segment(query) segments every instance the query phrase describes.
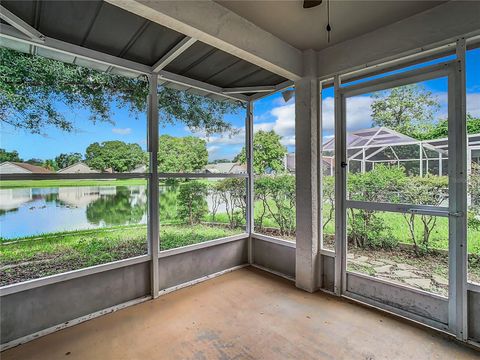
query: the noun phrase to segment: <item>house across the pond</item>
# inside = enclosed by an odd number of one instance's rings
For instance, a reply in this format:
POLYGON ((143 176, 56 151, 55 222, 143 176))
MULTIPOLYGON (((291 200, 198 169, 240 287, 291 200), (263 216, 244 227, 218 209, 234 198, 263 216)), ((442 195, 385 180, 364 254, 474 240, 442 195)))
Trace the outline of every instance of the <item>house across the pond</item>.
POLYGON ((211 164, 206 165, 204 171, 205 173, 218 174, 234 174, 245 173, 247 172, 247 168, 245 164, 242 164, 234 162, 229 162, 225 163, 221 163, 211 164))
POLYGON ((7 161, 0 164, 0 174, 43 174, 52 173, 52 171, 43 167, 27 163, 19 162, 13 162, 7 161))
POLYGON ((99 173, 99 171, 91 168, 86 164, 82 162, 78 162, 74 164, 64 168, 57 171, 57 173, 99 173))

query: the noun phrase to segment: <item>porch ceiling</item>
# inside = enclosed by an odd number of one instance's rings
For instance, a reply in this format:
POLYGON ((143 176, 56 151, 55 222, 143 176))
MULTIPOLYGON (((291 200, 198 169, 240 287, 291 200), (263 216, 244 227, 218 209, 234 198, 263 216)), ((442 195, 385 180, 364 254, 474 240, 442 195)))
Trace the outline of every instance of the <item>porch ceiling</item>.
POLYGON ((322 5, 309 9, 303 9, 302 4, 304 0, 214 0, 218 3, 298 49, 305 50, 309 49, 320 50, 340 42, 362 35, 434 7, 446 1, 410 1, 380 0, 374 1, 356 0, 338 1, 330 0, 330 8, 331 40, 328 44, 325 28, 327 24, 327 0, 323 1, 322 5))
MULTIPOLYGON (((179 43, 188 39, 185 35, 110 4, 101 0, 46 1, 30 0, 22 1, 4 0, 1 5, 47 37, 104 53, 151 67, 168 54, 175 50, 179 43)), ((244 87, 273 87, 286 81, 287 79, 200 41, 187 45, 180 54, 163 67, 164 71, 209 84, 219 88, 234 88, 237 94, 241 94, 244 87)), ((36 49, 32 46, 22 46, 9 39, 2 39, 1 45, 39 54, 67 62, 75 62, 80 65, 95 67, 100 70, 98 65, 82 62, 75 58, 49 51, 36 49)), ((189 90, 189 86, 174 85, 167 81, 162 84, 189 90)), ((197 89, 192 90, 198 93, 207 94, 197 89)), ((251 92, 247 95, 255 94, 251 92)))

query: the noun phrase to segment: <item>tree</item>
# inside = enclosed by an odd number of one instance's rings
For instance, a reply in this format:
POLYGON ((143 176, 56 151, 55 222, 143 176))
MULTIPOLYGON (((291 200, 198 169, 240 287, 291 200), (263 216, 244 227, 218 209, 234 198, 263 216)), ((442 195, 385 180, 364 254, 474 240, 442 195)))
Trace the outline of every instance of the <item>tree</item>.
POLYGON ((107 226, 120 225, 135 224, 140 223, 147 210, 147 205, 144 201, 133 202, 131 190, 127 187, 120 186, 116 188, 115 195, 102 196, 98 199, 87 205, 86 212, 87 219, 91 224, 99 225, 103 223, 107 226))
POLYGON ((130 144, 120 141, 108 141, 100 143, 96 142, 88 146, 86 150, 85 158, 87 165, 96 170, 104 171, 110 168, 117 172, 127 172, 132 170, 139 165, 145 162, 144 152, 138 144, 130 144))
POLYGON ((55 160, 46 159, 42 164, 43 167, 52 171, 57 171, 59 169, 58 165, 55 160))
POLYGON ((32 158, 25 161, 25 162, 29 164, 38 166, 42 166, 44 162, 42 159, 36 158, 32 158))
POLYGON ((82 159, 82 154, 78 153, 61 153, 61 154, 56 157, 55 156, 55 161, 59 169, 62 169, 77 163, 81 161, 82 159))
POLYGON ((0 163, 7 162, 5 161, 14 162, 21 162, 23 161, 19 156, 18 152, 14 150, 10 152, 2 148, 0 148, 0 163))
MULTIPOLYGON (((60 102, 70 109, 88 109, 90 113, 90 120, 113 123, 110 103, 114 102, 120 107, 126 108, 135 116, 146 112, 146 101, 148 93, 148 85, 145 78, 128 78, 110 73, 106 73, 33 55, 27 54, 0 47, 0 121, 36 134, 43 134, 47 126, 51 126, 67 131, 75 130, 75 124, 60 111, 57 106, 60 102)), ((232 126, 223 119, 224 114, 237 111, 240 105, 229 101, 219 101, 182 91, 161 87, 158 94, 161 119, 166 123, 180 122, 193 130, 201 130, 207 134, 232 131, 232 126)))
POLYGON ((371 98, 375 99, 371 105, 373 126, 383 126, 400 132, 407 135, 426 132, 432 127, 434 114, 439 109, 440 105, 437 99, 433 97, 432 93, 421 86, 416 84, 402 86, 391 89, 374 93, 371 98))
MULTIPOLYGON (((284 170, 284 157, 287 152, 286 148, 282 145, 280 141, 282 137, 280 135, 276 134, 274 130, 268 131, 260 130, 254 134, 253 153, 254 158, 253 163, 254 170, 256 174, 262 174, 273 171, 278 172, 284 170)), ((235 157, 234 161, 244 164, 246 163, 246 154, 245 147, 243 147, 240 153, 235 157)))
POLYGON ((208 162, 210 163, 208 164, 216 164, 225 163, 229 163, 232 161, 228 159, 216 159, 208 162))
MULTIPOLYGON (((419 140, 430 140, 435 139, 444 138, 448 137, 448 119, 441 119, 438 123, 433 125, 429 131, 425 133, 421 133, 413 134, 413 137, 419 140)), ((480 134, 480 118, 473 117, 471 114, 467 114, 466 125, 468 134, 480 134)))
POLYGON ((193 172, 202 169, 208 162, 208 153, 205 140, 191 136, 183 137, 175 137, 168 135, 162 135, 159 139, 158 166, 158 172, 193 172))

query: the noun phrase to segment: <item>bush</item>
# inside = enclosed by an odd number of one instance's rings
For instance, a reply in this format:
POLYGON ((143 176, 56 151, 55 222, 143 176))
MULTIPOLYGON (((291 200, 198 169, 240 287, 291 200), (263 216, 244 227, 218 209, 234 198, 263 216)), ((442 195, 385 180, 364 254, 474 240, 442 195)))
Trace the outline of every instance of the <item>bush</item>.
POLYGON ((214 186, 215 191, 218 195, 224 204, 230 227, 234 228, 239 226, 245 222, 246 214, 246 184, 244 178, 228 178, 217 182, 214 186))
POLYGON ((263 220, 267 213, 278 226, 281 236, 290 236, 295 234, 295 227, 296 185, 294 176, 287 174, 273 176, 269 175, 263 175, 256 179, 255 186, 255 193, 256 199, 261 201, 262 205, 262 211, 258 219, 259 227, 263 226, 263 220))
MULTIPOLYGON (((400 199, 400 191, 406 178, 403 168, 391 167, 384 165, 377 165, 372 171, 364 173, 350 174, 348 176, 347 189, 350 200, 364 201, 369 202, 398 202, 400 199)), ((382 220, 374 211, 351 209, 348 213, 348 227, 349 239, 355 247, 382 246, 388 247, 392 246, 393 240, 389 233, 385 234, 387 228, 382 220)))
MULTIPOLYGON (((448 177, 430 176, 423 177, 409 177, 405 182, 402 191, 402 196, 405 203, 419 205, 426 205, 441 206, 448 196, 448 177)), ((437 217, 423 214, 408 213, 403 215, 407 222, 414 247, 415 254, 418 256, 429 251, 429 240, 432 232, 436 225, 437 217), (422 228, 419 237, 416 228, 417 218, 420 219, 422 228)))
POLYGON ((178 181, 174 185, 168 184, 165 186, 160 188, 159 199, 159 216, 161 224, 170 223, 179 223, 178 215, 177 200, 179 185, 178 181))
POLYGON ((323 222, 322 227, 324 234, 328 224, 334 219, 335 203, 335 178, 332 176, 323 176, 322 191, 323 201, 322 206, 327 203, 328 207, 328 213, 323 218, 323 222))
POLYGON ((180 218, 191 225, 199 223, 204 216, 208 213, 208 207, 206 199, 207 193, 207 185, 199 181, 186 181, 180 185, 177 200, 178 198, 178 214, 180 218))
POLYGON ((470 205, 469 210, 473 213, 474 217, 478 219, 478 222, 480 222, 480 164, 472 163, 471 166, 471 172, 468 181, 468 186, 470 198, 470 205))

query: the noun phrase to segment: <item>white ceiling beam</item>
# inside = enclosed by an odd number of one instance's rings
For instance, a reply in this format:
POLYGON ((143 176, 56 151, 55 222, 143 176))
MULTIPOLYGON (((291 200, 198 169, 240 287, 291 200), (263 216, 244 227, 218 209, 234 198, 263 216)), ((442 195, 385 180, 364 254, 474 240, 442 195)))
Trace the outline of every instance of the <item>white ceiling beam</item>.
POLYGON ((191 46, 198 40, 187 36, 178 43, 160 59, 153 65, 152 70, 153 72, 157 72, 163 69, 191 46))
POLYGON ((278 92, 285 90, 294 86, 294 82, 290 80, 287 80, 275 86, 273 90, 267 93, 257 93, 253 95, 252 94, 249 98, 250 101, 255 101, 266 97, 278 92))
POLYGON ((321 79, 326 79, 336 74, 341 74, 372 66, 442 46, 455 41, 458 37, 471 36, 480 33, 480 1, 450 1, 446 3, 366 34, 332 46, 318 52, 318 74, 321 79))
POLYGON ((253 86, 251 87, 243 87, 223 88, 223 91, 222 89, 223 94, 235 94, 254 93, 260 93, 271 92, 275 90, 275 86, 253 86))
POLYGON ((199 1, 162 1, 140 0, 106 0, 106 1, 123 9, 213 46, 274 73, 292 80, 299 80, 303 74, 303 63, 302 52, 240 16, 211 0, 199 1))
POLYGON ((54 50, 58 52, 93 61, 97 63, 113 66, 117 68, 135 72, 142 74, 148 74, 152 71, 150 66, 145 65, 121 58, 90 49, 65 42, 44 36, 44 40, 40 42, 32 39, 17 30, 11 26, 5 25, 0 26, 0 37, 3 37, 30 44, 39 47, 54 50))
POLYGON ((0 6, 0 18, 11 25, 25 35, 32 39, 39 41, 44 41, 44 35, 34 28, 1 5, 0 6))
POLYGON ((248 100, 247 96, 240 94, 224 94, 222 88, 200 81, 196 80, 180 75, 176 74, 163 70, 158 72, 159 79, 178 84, 201 90, 227 98, 244 102, 248 100))

